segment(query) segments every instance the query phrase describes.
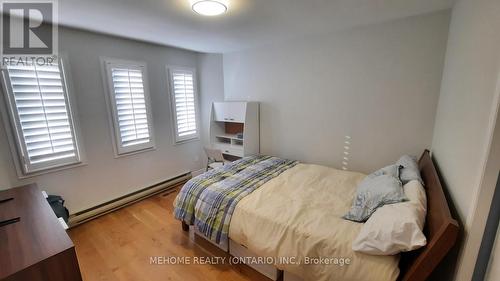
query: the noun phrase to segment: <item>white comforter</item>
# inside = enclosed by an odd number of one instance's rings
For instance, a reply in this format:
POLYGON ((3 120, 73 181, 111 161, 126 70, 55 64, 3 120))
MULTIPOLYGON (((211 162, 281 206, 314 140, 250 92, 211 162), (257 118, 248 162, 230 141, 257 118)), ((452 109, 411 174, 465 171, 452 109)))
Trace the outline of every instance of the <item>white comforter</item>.
POLYGON ((245 246, 254 253, 263 257, 295 257, 275 266, 301 277, 305 280, 333 280, 337 281, 360 280, 376 280, 385 281, 396 280, 399 273, 398 262, 400 256, 374 256, 353 252, 351 246, 353 241, 359 232, 362 224, 348 221, 341 218, 349 209, 357 185, 366 175, 359 173, 342 171, 317 165, 298 164, 265 184, 239 202, 232 216, 229 233, 230 239, 245 246))

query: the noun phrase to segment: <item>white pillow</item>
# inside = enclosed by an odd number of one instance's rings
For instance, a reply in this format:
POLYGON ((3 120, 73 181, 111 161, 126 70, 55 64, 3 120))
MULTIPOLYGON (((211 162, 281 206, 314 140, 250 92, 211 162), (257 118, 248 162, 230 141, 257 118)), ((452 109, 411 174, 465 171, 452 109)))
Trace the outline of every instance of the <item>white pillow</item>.
POLYGON ((403 186, 404 192, 409 201, 387 205, 377 209, 362 227, 360 232, 354 241, 351 248, 355 251, 373 255, 392 255, 408 251, 414 250, 426 245, 426 238, 422 231, 425 222, 427 201, 425 191, 420 182, 416 180, 412 180, 403 186))

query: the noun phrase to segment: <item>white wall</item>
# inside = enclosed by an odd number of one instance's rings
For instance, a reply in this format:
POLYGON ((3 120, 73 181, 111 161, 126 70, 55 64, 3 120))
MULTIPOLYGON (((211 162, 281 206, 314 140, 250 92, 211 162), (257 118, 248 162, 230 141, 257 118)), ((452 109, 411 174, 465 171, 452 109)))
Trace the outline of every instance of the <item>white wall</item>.
MULTIPOLYGON (((201 169, 202 165, 201 141, 196 141, 173 146, 172 120, 167 89, 166 64, 194 67, 198 66, 199 53, 179 49, 144 43, 72 29, 60 28, 60 51, 68 55, 76 102, 87 159, 86 166, 50 173, 20 181, 15 172, 3 125, 0 129, 0 188, 6 188, 32 182, 36 182, 50 193, 63 195, 71 212, 76 212, 189 171, 201 169), (115 58, 146 61, 148 70, 156 144, 156 150, 114 159, 113 146, 109 125, 99 56, 106 56, 115 58)), ((200 69, 199 77, 206 77, 205 72, 210 72, 210 65, 200 69)), ((209 90, 205 89, 205 83, 201 83, 200 95, 209 90)), ((222 76, 222 69, 216 69, 212 72, 218 72, 222 76)))
MULTIPOLYGON (((199 54, 198 67, 200 75, 198 75, 200 93, 202 93, 199 101, 200 107, 201 129, 201 141, 203 145, 210 145, 209 127, 211 118, 210 118, 212 103, 216 101, 224 101, 224 90, 223 63, 221 54, 199 54)), ((207 158, 205 153, 202 153, 202 159, 203 167, 206 167, 207 158)))
POLYGON ((430 147, 435 114, 439 93, 449 22, 449 11, 431 14, 362 27, 331 34, 319 34, 239 52, 223 54, 225 98, 229 100, 253 100, 261 102, 261 152, 340 168, 342 156, 344 135, 352 136, 351 170, 368 172, 394 161, 405 152, 420 156, 424 149, 430 147))
POLYGON ((482 0, 478 1, 458 1, 453 11, 448 44, 439 105, 437 112, 432 149, 434 157, 437 161, 445 181, 449 187, 454 201, 457 205, 461 218, 465 220, 470 210, 471 199, 483 168, 481 164, 483 160, 491 128, 487 127, 490 122, 493 100, 499 76, 500 48, 500 2, 495 0, 482 0))
POLYGON ((457 1, 453 9, 442 84, 432 145, 432 152, 464 228, 464 241, 458 264, 456 280, 470 280, 477 255, 498 171, 499 154, 494 155, 490 148, 497 113, 500 69, 500 0, 482 0, 470 1, 457 1))
POLYGON ((224 86, 223 67, 222 54, 199 54, 198 67, 200 75, 198 75, 200 93, 202 93, 200 97, 200 113, 202 129, 201 139, 204 145, 210 144, 209 135, 209 125, 212 103, 215 101, 224 101, 224 86))

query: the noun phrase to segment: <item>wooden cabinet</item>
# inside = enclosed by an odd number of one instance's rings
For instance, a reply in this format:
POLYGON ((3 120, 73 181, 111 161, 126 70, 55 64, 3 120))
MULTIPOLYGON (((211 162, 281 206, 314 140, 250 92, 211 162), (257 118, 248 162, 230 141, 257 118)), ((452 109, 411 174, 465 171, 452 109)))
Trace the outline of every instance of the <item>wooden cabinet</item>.
POLYGON ((220 149, 224 154, 235 157, 241 157, 249 155, 259 154, 260 149, 259 138, 259 103, 255 102, 214 102, 212 107, 210 127, 210 139, 212 148, 220 149))
POLYGON ((0 200, 11 198, 13 199, 0 204, 0 222, 18 217, 20 221, 0 227, 0 280, 5 281, 82 281, 75 250, 72 242, 59 222, 51 208, 36 185, 34 184, 10 189, 0 192, 0 200))

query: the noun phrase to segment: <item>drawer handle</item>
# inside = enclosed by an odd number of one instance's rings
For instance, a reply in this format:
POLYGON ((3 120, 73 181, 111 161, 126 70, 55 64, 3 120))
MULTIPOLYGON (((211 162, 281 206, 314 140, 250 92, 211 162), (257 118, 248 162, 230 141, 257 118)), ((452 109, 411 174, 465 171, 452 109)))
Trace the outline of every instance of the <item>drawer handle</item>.
POLYGON ((229 151, 227 150, 224 151, 227 153, 229 153, 229 151))
POLYGON ((235 119, 233 118, 228 119, 232 121, 235 119))

